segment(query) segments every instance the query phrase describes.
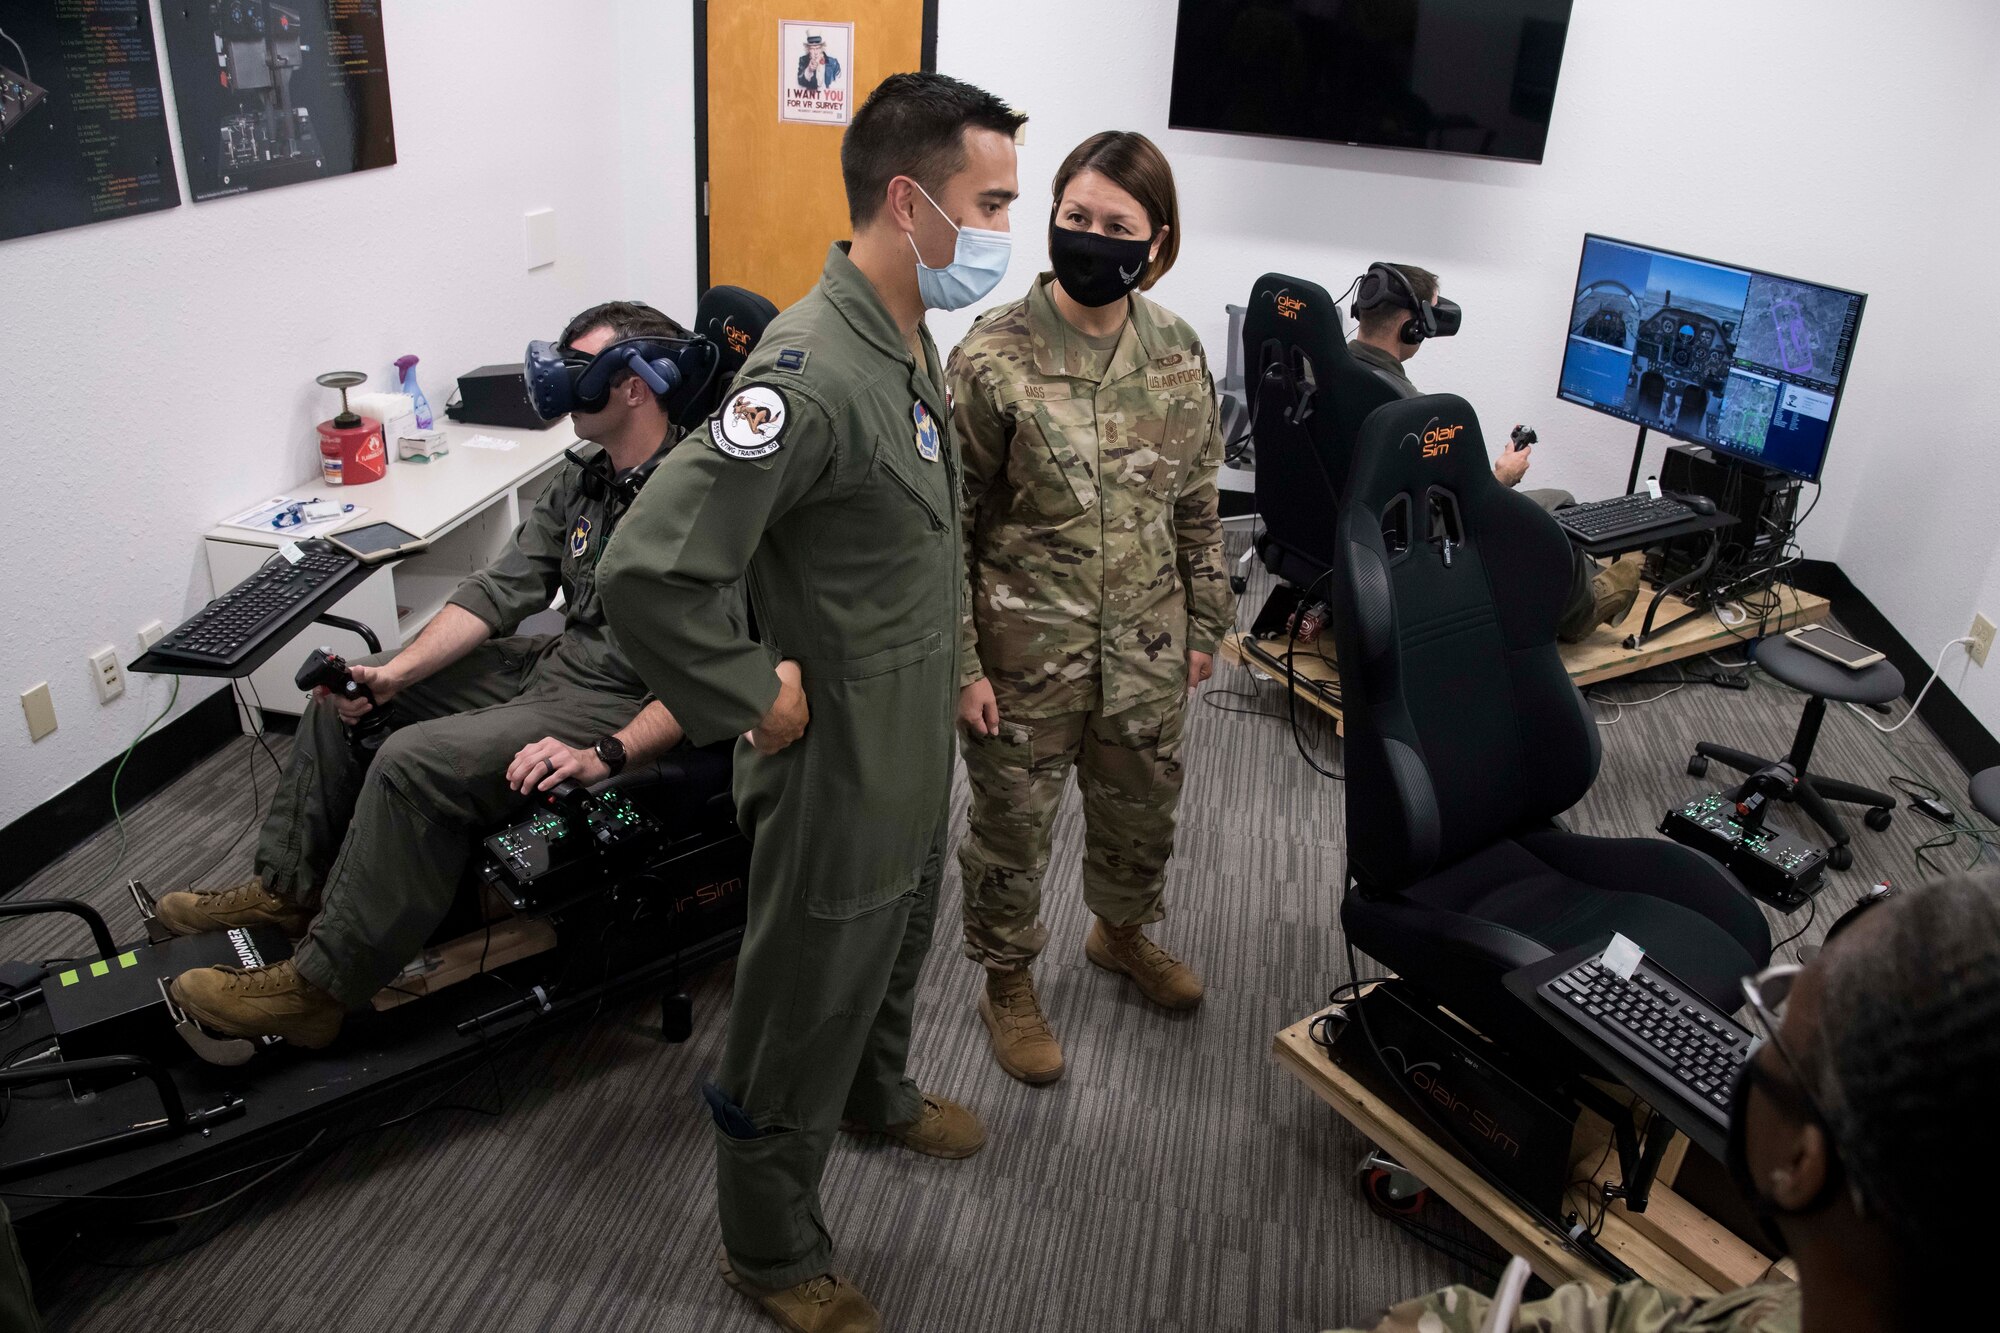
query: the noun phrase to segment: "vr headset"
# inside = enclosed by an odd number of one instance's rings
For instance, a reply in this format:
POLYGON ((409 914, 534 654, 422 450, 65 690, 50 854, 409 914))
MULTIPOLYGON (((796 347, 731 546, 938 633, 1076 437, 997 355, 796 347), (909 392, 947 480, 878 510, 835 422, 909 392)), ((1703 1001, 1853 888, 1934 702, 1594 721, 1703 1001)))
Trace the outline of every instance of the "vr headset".
POLYGON ((602 411, 607 405, 615 378, 626 371, 639 377, 654 393, 665 396, 670 417, 679 422, 686 402, 706 388, 721 361, 718 347, 706 338, 697 335, 687 339, 642 337, 617 340, 593 356, 565 349, 543 339, 529 342, 523 364, 525 381, 530 402, 539 416, 550 421, 570 413, 602 411))
MULTIPOLYGON (((778 311, 770 301, 745 289, 724 285, 711 288, 697 305, 695 333, 688 339, 632 338, 610 344, 593 357, 563 350, 548 341, 530 342, 523 364, 530 401, 539 416, 550 421, 572 411, 596 412, 605 408, 616 375, 627 370, 642 379, 656 393, 667 395, 670 420, 685 429, 711 415, 731 389, 730 384, 778 311)), ((666 448, 621 478, 603 450, 585 455, 569 448, 564 455, 582 469, 582 488, 591 499, 610 497, 627 507, 666 454, 666 448)))
POLYGON ((1363 311, 1387 305, 1403 309, 1412 313, 1398 332, 1403 344, 1416 345, 1428 338, 1454 336, 1461 328, 1462 310, 1457 303, 1440 298, 1434 304, 1420 300, 1407 277, 1393 265, 1378 261, 1358 280, 1355 298, 1350 307, 1350 316, 1358 321, 1363 311))
POLYGON ((666 395, 670 420, 683 429, 711 415, 728 391, 730 382, 778 312, 771 302, 742 288, 724 285, 711 288, 696 307, 695 333, 686 339, 630 338, 611 343, 593 357, 540 340, 529 343, 524 362, 524 377, 530 402, 539 416, 549 421, 575 411, 596 412, 606 407, 614 380, 625 371, 640 377, 656 394, 666 395))

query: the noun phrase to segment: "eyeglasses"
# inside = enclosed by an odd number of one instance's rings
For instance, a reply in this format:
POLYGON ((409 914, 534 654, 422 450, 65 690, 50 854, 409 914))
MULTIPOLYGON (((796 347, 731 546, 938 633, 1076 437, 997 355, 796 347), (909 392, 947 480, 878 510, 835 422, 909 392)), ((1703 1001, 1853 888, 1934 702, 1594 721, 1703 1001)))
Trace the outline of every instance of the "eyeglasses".
MULTIPOLYGON (((1805 969, 1800 964, 1776 964, 1743 979, 1741 986, 1762 1045, 1768 1044, 1777 1050, 1788 1071, 1790 1087, 1782 1090, 1793 1095, 1801 1105, 1796 1108, 1807 1111, 1822 1124, 1826 1122, 1802 1065, 1796 1060, 1780 1038, 1788 1001, 1805 969)), ((1757 1051, 1753 1049, 1749 1058, 1749 1070, 1754 1075, 1760 1072, 1755 1064, 1757 1051)), ((1766 1072, 1761 1080, 1771 1089, 1773 1081, 1766 1072)))

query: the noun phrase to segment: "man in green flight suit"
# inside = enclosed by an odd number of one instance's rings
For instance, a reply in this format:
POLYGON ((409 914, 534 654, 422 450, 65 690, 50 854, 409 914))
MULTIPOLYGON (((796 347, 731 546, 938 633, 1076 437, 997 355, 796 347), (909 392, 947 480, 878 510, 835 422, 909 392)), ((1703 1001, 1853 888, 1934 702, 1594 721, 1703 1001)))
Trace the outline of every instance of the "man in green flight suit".
MULTIPOLYGON (((254 878, 221 890, 167 893, 158 903, 158 919, 176 934, 274 924, 301 941, 292 958, 268 967, 190 969, 171 985, 176 1002, 204 1026, 234 1036, 277 1035, 304 1047, 324 1047, 336 1037, 347 1010, 363 1007, 413 959, 447 913, 477 836, 520 807, 522 795, 570 778, 587 785, 665 752, 682 739, 676 720, 646 690, 610 635, 597 587, 597 563, 626 502, 613 478, 629 478, 676 439, 665 400, 629 371, 617 374, 602 408, 572 415, 584 463, 564 463, 496 561, 464 580, 417 637, 400 651, 356 661, 349 674, 371 690, 375 704, 315 693, 300 721, 290 760, 258 839, 254 878), (368 763, 348 745, 345 728, 393 699, 400 724, 368 763), (523 619, 548 608, 559 587, 566 597, 563 633, 525 636, 513 632, 523 619)), ((625 339, 681 340, 687 330, 648 305, 610 301, 579 314, 564 332, 562 350, 588 359, 625 339)))
POLYGON ((952 777, 962 565, 956 458, 940 357, 922 319, 926 308, 959 308, 987 294, 1007 267, 1007 208, 1017 193, 1013 136, 1024 119, 988 93, 936 74, 896 74, 880 84, 844 135, 841 161, 855 239, 831 247, 819 286, 772 323, 737 378, 735 395, 653 477, 606 556, 602 583, 616 633, 646 681, 701 744, 741 732, 734 779, 738 818, 753 843, 747 919, 721 1068, 705 1091, 715 1123, 724 1277, 790 1329, 829 1333, 879 1328, 876 1311, 851 1284, 835 1276, 817 1189, 835 1129, 881 1132, 917 1151, 953 1159, 976 1152, 985 1134, 968 1110, 920 1090, 905 1072, 915 982, 930 942, 945 850, 952 777), (761 643, 731 613, 733 588, 745 579, 761 643))
MULTIPOLYGON (((1739 1074, 1731 1115, 1728 1169, 1779 1251, 1790 1251, 1800 1280, 1772 1280, 1697 1300, 1633 1280, 1600 1293, 1576 1282, 1522 1307, 1500 1326, 1510 1333, 1896 1333, 1993 1327, 1993 1301, 1983 1285, 1993 1234, 1948 1203, 1989 1199, 2000 1184, 2000 1160, 1984 1149, 2000 1082, 2000 886, 1991 875, 1950 877, 1891 897, 1870 897, 1832 926, 1825 947, 1805 966, 1777 964, 1745 982, 1753 1031, 1763 1038, 1739 1074)), ((1374 1333, 1485 1333, 1492 1321, 1487 1297, 1455 1286, 1392 1307, 1374 1333)))

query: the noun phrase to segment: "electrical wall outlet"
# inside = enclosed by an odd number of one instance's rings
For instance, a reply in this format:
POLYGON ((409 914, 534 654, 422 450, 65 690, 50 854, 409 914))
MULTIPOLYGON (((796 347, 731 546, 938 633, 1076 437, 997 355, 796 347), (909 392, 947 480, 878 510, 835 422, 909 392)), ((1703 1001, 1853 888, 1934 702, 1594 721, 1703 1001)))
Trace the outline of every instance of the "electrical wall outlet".
POLYGON ((39 741, 57 729, 57 723, 51 695, 47 683, 41 682, 21 692, 20 698, 32 741, 39 741))
POLYGON ((138 639, 142 653, 149 650, 166 634, 166 629, 160 620, 152 620, 138 629, 138 639))
POLYGON ((1996 629, 1995 623, 1982 614, 1975 614, 1970 633, 1973 642, 1967 646, 1968 653, 1975 664, 1983 667, 1986 663, 1988 655, 1994 644, 1996 629))
POLYGON ((93 680, 100 703, 109 703, 122 695, 125 688, 123 671, 114 649, 107 646, 94 653, 87 659, 93 675, 93 680))

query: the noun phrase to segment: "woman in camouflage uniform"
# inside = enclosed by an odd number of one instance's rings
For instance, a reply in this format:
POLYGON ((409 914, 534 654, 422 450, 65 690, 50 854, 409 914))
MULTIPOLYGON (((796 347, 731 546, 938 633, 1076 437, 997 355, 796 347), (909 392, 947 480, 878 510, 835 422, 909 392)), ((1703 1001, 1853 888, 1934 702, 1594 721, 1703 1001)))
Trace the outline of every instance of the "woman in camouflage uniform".
POLYGON ((960 655, 962 745, 972 786, 970 829, 961 849, 966 951, 988 974, 979 1006, 1003 1069, 1032 1084, 1060 1077, 1062 1052, 1041 1010, 1027 969, 1048 940, 1038 913, 1053 820, 1071 767, 1076 769, 1085 811, 1084 899, 1096 917, 1084 946, 1090 962, 1129 977, 1149 1000, 1174 1010, 1194 1007, 1204 993, 1194 971, 1144 936, 1142 926, 1163 919, 1162 888, 1173 839, 1183 709, 1234 614, 1223 564, 1215 480, 1222 447, 1213 382, 1190 325, 1139 294, 1167 272, 1177 255, 1179 219, 1171 169, 1153 143, 1133 132, 1104 132, 1074 149, 1057 173, 1049 238, 1053 272, 1040 275, 1025 298, 982 316, 947 367, 963 463, 968 592, 960 655))

